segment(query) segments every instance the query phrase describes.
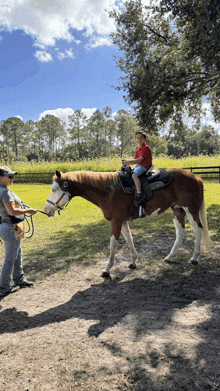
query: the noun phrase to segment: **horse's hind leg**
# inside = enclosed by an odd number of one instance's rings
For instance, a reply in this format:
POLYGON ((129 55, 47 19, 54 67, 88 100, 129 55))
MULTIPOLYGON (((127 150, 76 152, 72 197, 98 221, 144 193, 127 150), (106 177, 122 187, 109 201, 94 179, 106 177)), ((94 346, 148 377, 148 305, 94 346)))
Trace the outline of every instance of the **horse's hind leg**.
POLYGON ((178 251, 180 246, 181 246, 185 230, 185 215, 186 215, 185 211, 181 208, 174 207, 172 208, 173 212, 173 218, 176 231, 176 239, 172 248, 169 254, 164 260, 164 261, 168 262, 176 255, 178 251))
POLYGON ((114 263, 115 253, 117 246, 118 242, 122 227, 122 221, 121 221, 117 219, 112 219, 111 222, 111 231, 110 248, 110 252, 109 261, 107 266, 103 271, 101 276, 104 278, 106 278, 110 277, 110 269, 113 267, 114 263))
POLYGON ((188 208, 184 208, 184 209, 187 214, 187 216, 192 227, 195 235, 195 244, 193 257, 191 259, 191 263, 195 265, 199 264, 198 263, 198 258, 200 254, 201 239, 202 233, 202 227, 199 216, 199 213, 196 213, 191 211, 190 212, 188 208))
POLYGON ((132 255, 132 260, 130 266, 129 264, 129 268, 133 269, 136 268, 136 261, 138 257, 136 250, 134 246, 133 240, 128 223, 127 222, 123 222, 122 227, 122 231, 123 236, 127 243, 131 251, 132 255))

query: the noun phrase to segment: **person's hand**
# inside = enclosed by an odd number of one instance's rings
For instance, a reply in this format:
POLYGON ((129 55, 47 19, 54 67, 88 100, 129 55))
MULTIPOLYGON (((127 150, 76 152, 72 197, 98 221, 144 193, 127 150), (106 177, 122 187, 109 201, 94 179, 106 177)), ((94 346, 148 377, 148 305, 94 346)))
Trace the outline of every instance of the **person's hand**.
POLYGON ((31 215, 34 215, 38 212, 34 209, 31 208, 23 211, 26 213, 27 213, 31 215))
POLYGON ((127 165, 128 163, 128 161, 126 160, 122 160, 122 165, 127 165))

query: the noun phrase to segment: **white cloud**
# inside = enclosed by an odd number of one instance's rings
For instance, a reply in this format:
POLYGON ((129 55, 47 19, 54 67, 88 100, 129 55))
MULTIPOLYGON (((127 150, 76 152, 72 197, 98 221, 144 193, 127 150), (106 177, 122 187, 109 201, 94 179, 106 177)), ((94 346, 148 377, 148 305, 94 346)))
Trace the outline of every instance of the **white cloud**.
POLYGON ((87 118, 90 118, 94 113, 97 109, 96 108, 92 108, 92 109, 89 108, 85 109, 87 108, 83 108, 81 109, 84 114, 87 118))
POLYGON ((92 37, 89 42, 85 47, 88 49, 93 48, 107 46, 111 46, 112 44, 112 40, 108 37, 103 37, 97 36, 99 37, 92 37))
MULTIPOLYGON (((80 40, 74 36, 74 31, 82 31, 85 37, 89 39, 96 38, 90 46, 94 47, 111 43, 107 38, 115 28, 114 20, 108 17, 108 10, 120 3, 116 0, 61 0, 4 0, 0 2, 0 29, 4 29, 10 31, 21 29, 27 34, 33 37, 35 45, 46 53, 47 47, 56 47, 58 40, 63 40, 70 42, 74 42, 79 44, 80 40)), ((50 56, 47 52, 47 55, 37 52, 40 61, 46 61, 50 56)))
POLYGON ((23 118, 19 115, 15 116, 23 121, 23 118))
MULTIPOLYGON (((151 1, 149 0, 142 0, 141 2, 143 6, 150 6, 151 1)), ((153 5, 155 5, 159 3, 159 0, 155 1, 157 0, 154 0, 153 5)))
POLYGON ((65 53, 61 52, 58 52, 57 56, 59 60, 62 60, 66 58, 74 58, 74 54, 73 53, 72 48, 68 50, 65 50, 65 53))
MULTIPOLYGON (((59 108, 58 109, 52 110, 47 110, 40 114, 38 121, 40 120, 48 114, 53 115, 59 118, 67 124, 67 127, 69 122, 68 116, 72 115, 74 114, 74 110, 70 108, 64 108, 66 109, 59 108)), ((82 111, 87 118, 90 118, 92 115, 96 110, 96 108, 91 108, 93 109, 87 108, 81 108, 82 111)))
POLYGON ((48 62, 52 61, 52 57, 50 53, 43 51, 38 50, 37 52, 36 50, 35 56, 39 61, 44 62, 48 62))

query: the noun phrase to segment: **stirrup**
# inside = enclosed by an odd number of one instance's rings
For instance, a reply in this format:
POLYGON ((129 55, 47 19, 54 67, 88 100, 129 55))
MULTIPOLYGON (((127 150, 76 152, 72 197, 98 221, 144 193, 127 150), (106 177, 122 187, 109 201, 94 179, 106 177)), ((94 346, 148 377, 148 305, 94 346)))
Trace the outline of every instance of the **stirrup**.
POLYGON ((139 217, 142 218, 146 217, 146 214, 142 206, 139 206, 139 217))

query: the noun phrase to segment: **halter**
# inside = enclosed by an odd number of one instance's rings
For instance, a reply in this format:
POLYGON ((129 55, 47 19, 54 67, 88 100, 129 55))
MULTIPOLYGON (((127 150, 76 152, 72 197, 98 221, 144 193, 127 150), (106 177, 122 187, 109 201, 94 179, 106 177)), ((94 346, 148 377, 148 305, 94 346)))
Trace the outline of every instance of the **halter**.
MULTIPOLYGON (((64 190, 62 194, 59 198, 54 204, 54 202, 49 200, 48 198, 47 201, 47 202, 51 204, 57 208, 58 209, 58 213, 60 216, 60 211, 64 209, 64 207, 68 207, 67 206, 72 198, 73 198, 70 194, 69 192, 65 191, 64 190), (65 203, 62 207, 58 205, 61 200, 66 194, 68 195, 69 199, 69 200, 66 204, 65 203)), ((68 187, 68 183, 66 180, 63 184, 63 187, 66 188, 68 187)))

